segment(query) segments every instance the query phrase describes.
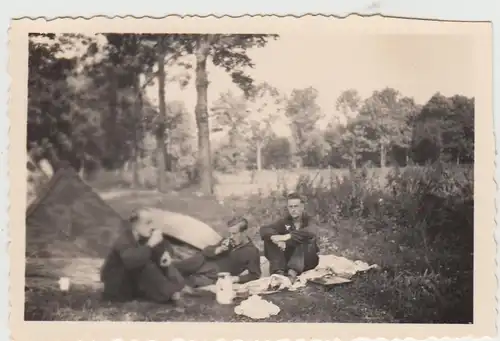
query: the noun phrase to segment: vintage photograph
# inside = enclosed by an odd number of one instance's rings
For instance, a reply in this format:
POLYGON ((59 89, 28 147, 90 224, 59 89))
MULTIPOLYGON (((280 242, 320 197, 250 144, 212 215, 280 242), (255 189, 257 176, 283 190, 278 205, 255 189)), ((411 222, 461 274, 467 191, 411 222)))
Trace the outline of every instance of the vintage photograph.
MULTIPOLYGON (((432 324, 470 325, 478 321, 474 307, 477 278, 477 180, 494 189, 493 179, 477 179, 478 115, 490 123, 492 112, 476 110, 479 93, 478 53, 489 53, 479 49, 478 35, 461 31, 445 33, 346 32, 316 28, 243 32, 177 32, 115 31, 100 25, 96 32, 67 26, 67 30, 45 28, 27 31, 25 140, 26 170, 19 171, 25 182, 25 195, 24 321, 261 322, 291 323, 432 324)), ((493 240, 493 215, 481 228, 493 240)), ((490 170, 494 154, 482 156, 490 170)))

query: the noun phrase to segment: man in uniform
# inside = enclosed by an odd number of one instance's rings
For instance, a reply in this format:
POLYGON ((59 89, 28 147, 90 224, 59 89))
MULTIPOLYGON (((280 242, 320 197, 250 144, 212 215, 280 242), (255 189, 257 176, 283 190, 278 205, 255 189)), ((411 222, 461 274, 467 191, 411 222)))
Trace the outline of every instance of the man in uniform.
POLYGON ((182 294, 190 292, 182 276, 172 265, 170 256, 171 246, 164 238, 162 232, 154 228, 153 223, 147 214, 140 214, 145 211, 138 211, 131 215, 128 222, 130 228, 124 231, 114 244, 101 269, 101 280, 104 285, 103 298, 112 301, 126 301, 141 298, 160 303, 173 302, 182 307, 182 294))
POLYGON ((213 284, 217 281, 218 272, 227 272, 231 274, 234 283, 245 283, 260 278, 261 274, 259 250, 246 234, 249 226, 247 220, 242 217, 236 217, 227 222, 230 236, 216 245, 208 246, 200 252, 189 258, 172 264, 184 277, 189 285, 194 288, 213 284))
POLYGON ((297 193, 293 193, 287 196, 287 208, 288 214, 282 219, 269 225, 261 227, 260 232, 261 237, 264 242, 264 255, 269 260, 270 266, 270 272, 273 274, 288 275, 293 282, 296 277, 305 271, 315 268, 319 262, 319 248, 317 244, 316 228, 310 221, 309 217, 304 210, 304 203, 301 197, 297 193))

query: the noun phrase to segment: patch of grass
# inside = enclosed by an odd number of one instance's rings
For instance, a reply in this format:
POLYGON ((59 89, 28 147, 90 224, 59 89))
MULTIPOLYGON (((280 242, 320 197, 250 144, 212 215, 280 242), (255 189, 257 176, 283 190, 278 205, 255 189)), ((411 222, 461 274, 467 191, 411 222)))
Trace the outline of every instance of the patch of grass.
MULTIPOLYGON (((159 322, 163 321, 202 322, 257 322, 249 318, 234 314, 234 305, 223 306, 216 304, 212 293, 207 293, 197 297, 190 297, 190 305, 182 312, 177 311, 172 304, 159 304, 143 301, 135 301, 123 303, 109 303, 101 301, 99 291, 81 286, 72 288, 71 294, 58 291, 55 287, 42 289, 38 288, 26 290, 25 320, 36 321, 152 321, 159 322)), ((366 294, 358 289, 355 294, 356 286, 363 286, 355 282, 350 285, 340 285, 328 290, 322 287, 312 285, 293 293, 280 292, 264 297, 279 306, 281 313, 264 321, 268 322, 333 322, 346 323, 350 322, 383 323, 395 322, 394 318, 385 311, 372 305, 366 294)), ((237 304, 241 299, 234 302, 237 304)))

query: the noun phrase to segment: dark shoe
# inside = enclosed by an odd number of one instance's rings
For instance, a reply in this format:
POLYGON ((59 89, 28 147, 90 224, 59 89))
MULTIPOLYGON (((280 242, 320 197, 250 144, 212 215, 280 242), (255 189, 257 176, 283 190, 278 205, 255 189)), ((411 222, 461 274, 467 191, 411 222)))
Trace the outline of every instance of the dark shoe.
POLYGON ((181 291, 182 295, 193 295, 195 292, 193 288, 189 286, 184 286, 184 287, 181 291))
POLYGON ((193 305, 191 301, 190 300, 185 298, 184 295, 181 295, 181 297, 176 297, 176 299, 173 299, 174 309, 176 311, 180 313, 184 313, 186 309, 187 308, 191 307, 193 305))

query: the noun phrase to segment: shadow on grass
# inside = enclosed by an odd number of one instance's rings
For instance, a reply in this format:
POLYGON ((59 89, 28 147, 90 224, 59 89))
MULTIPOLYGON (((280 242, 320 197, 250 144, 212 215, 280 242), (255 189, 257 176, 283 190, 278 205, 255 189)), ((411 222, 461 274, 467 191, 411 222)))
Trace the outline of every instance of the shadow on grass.
MULTIPOLYGON (((173 305, 169 304, 162 305, 143 301, 135 301, 123 303, 110 303, 100 300, 100 292, 80 286, 76 286, 68 293, 61 292, 55 288, 39 288, 26 290, 25 320, 31 321, 157 321, 234 322, 257 322, 263 320, 255 320, 234 314, 234 308, 242 299, 237 300, 233 305, 222 306, 216 303, 213 294, 205 293, 189 298, 190 305, 182 312, 176 311, 173 305)), ((356 294, 356 283, 351 283, 328 288, 312 284, 295 292, 282 292, 264 296, 268 300, 280 307, 281 311, 278 315, 262 321, 269 322, 327 322, 350 323, 384 323, 395 322, 392 316, 372 305, 365 296, 356 294)))

